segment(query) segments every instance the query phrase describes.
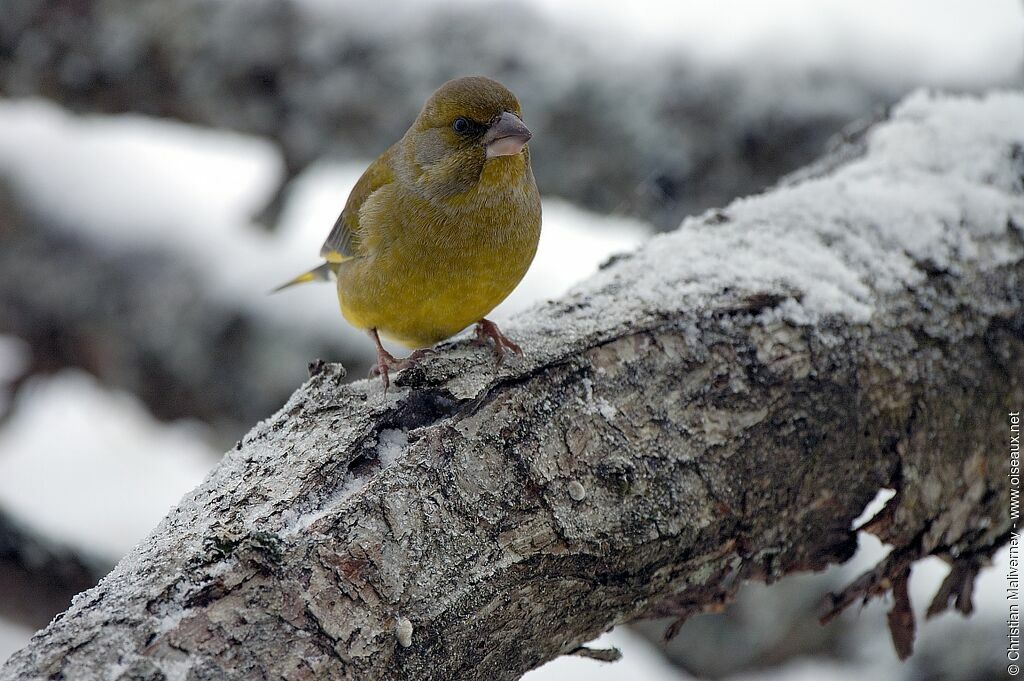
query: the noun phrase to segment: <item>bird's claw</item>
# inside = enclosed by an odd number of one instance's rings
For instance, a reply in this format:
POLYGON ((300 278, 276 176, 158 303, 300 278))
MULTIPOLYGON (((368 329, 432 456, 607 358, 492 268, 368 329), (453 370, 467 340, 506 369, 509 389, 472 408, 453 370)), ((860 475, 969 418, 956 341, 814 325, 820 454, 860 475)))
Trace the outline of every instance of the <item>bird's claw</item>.
POLYGON ((390 384, 389 374, 392 369, 396 371, 401 370, 400 361, 386 351, 378 350, 376 363, 371 368, 368 375, 370 379, 380 375, 383 386, 384 394, 386 394, 390 384))
POLYGON ((475 331, 475 337, 473 341, 474 345, 486 346, 493 343, 492 350, 495 356, 496 362, 499 366, 504 362, 506 350, 519 355, 524 355, 521 347, 502 333, 495 323, 486 319, 482 319, 477 324, 475 331))
POLYGON ((419 361, 435 352, 432 348, 425 348, 416 350, 407 357, 399 359, 390 354, 380 343, 379 338, 374 330, 371 334, 377 346, 377 359, 376 364, 372 366, 369 372, 369 377, 373 378, 379 375, 382 381, 385 396, 390 385, 390 371, 399 371, 411 367, 419 361))

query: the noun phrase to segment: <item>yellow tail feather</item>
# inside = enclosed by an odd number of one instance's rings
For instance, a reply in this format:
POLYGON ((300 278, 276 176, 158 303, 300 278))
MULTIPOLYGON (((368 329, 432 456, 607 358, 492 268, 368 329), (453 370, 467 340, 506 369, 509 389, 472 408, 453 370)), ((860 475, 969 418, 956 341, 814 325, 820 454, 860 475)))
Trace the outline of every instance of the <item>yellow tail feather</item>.
POLYGON ((319 266, 298 276, 287 282, 273 289, 269 293, 276 293, 290 287, 300 284, 316 281, 330 281, 337 264, 326 262, 319 266))

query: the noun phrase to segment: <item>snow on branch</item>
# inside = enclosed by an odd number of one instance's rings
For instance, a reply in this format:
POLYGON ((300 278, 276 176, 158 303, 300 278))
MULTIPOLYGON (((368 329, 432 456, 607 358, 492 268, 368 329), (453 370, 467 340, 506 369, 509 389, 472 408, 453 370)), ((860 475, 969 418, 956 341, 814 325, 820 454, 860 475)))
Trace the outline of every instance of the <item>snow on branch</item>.
POLYGON ((560 654, 578 654, 583 644, 616 623, 654 615, 688 616, 726 602, 744 580, 774 580, 791 572, 821 569, 852 556, 858 537, 851 523, 882 487, 896 493, 866 528, 894 547, 884 562, 826 605, 829 610, 897 588, 891 623, 900 654, 911 652, 913 624, 904 583, 915 560, 932 554, 951 561, 956 575, 934 607, 962 598, 980 566, 1010 535, 1003 453, 1006 414, 1024 403, 1024 95, 997 92, 980 99, 915 94, 841 157, 766 193, 691 220, 632 254, 615 259, 564 298, 531 309, 506 330, 527 348, 526 358, 495 369, 488 354, 460 341, 400 376, 385 398, 376 381, 342 385, 338 365, 326 365, 272 418, 258 425, 139 547, 6 664, 0 678, 189 678, 510 679, 560 654))

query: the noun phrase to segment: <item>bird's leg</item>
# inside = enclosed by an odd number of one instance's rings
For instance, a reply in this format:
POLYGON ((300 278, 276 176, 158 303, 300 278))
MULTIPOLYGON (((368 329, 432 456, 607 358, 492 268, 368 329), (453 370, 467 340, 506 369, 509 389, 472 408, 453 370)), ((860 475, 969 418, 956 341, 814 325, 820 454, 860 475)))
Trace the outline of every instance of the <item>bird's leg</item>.
POLYGON ((475 338, 474 343, 478 345, 486 345, 493 341, 493 350, 498 366, 503 362, 507 350, 517 354, 522 355, 523 351, 520 346, 503 334, 495 323, 487 319, 481 319, 477 324, 475 330, 475 338))
POLYGON ((370 371, 370 377, 380 374, 383 385, 385 395, 390 384, 389 375, 389 371, 393 368, 397 370, 400 368, 400 361, 388 352, 382 345, 376 328, 370 328, 368 333, 375 343, 377 355, 377 361, 370 371))
POLYGON ((405 358, 399 359, 390 354, 382 345, 376 328, 368 330, 368 334, 374 341, 377 353, 377 363, 370 369, 370 377, 380 375, 384 386, 385 394, 390 384, 389 375, 390 370, 398 371, 409 367, 436 351, 431 348, 424 348, 418 349, 405 358))

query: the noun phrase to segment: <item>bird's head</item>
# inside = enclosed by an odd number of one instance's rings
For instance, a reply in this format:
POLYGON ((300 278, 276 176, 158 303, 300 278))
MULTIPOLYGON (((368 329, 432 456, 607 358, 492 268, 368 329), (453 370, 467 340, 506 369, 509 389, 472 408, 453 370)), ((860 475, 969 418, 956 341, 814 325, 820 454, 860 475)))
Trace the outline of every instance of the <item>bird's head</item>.
POLYGON ((532 135, 523 122, 519 102, 513 94, 498 82, 484 77, 475 76, 456 79, 445 83, 431 95, 414 123, 402 140, 404 160, 415 184, 422 190, 441 198, 463 193, 477 185, 487 164, 498 164, 501 170, 495 176, 512 178, 529 170, 528 142, 532 135))

